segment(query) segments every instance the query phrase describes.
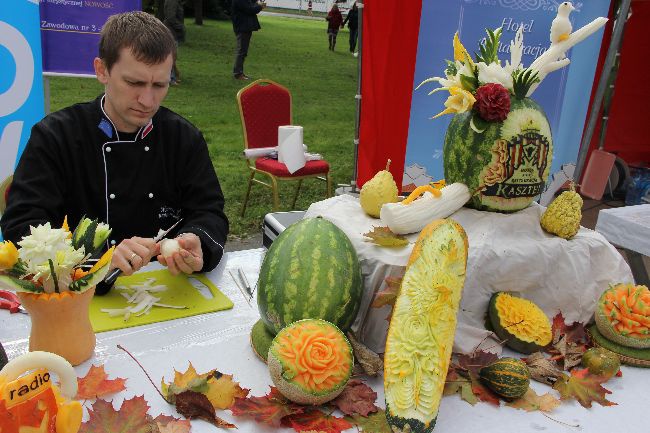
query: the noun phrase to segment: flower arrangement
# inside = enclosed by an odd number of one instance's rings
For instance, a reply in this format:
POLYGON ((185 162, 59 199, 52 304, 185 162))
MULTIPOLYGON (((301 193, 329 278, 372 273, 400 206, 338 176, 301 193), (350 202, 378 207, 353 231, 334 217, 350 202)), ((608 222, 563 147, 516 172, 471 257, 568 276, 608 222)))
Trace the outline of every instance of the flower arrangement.
POLYGON ((606 24, 607 18, 598 18, 573 33, 568 18, 569 13, 574 9, 570 2, 563 2, 558 9, 558 15, 553 22, 550 32, 551 46, 526 68, 522 63, 523 45, 523 26, 519 27, 514 40, 510 42, 510 60, 502 64, 498 56, 498 50, 502 29, 486 30, 487 36, 479 45, 479 51, 473 59, 461 42, 457 32, 453 39, 454 61, 447 60, 447 66, 444 72, 444 77, 432 77, 425 80, 417 86, 416 90, 426 83, 438 82, 441 86, 428 94, 446 90, 450 93, 445 103, 445 109, 432 118, 436 118, 445 114, 454 114, 472 111, 471 128, 477 133, 483 132, 489 122, 503 122, 510 111, 511 98, 523 99, 531 95, 548 73, 566 66, 571 62, 564 55, 570 48, 606 24))
POLYGON ((61 228, 53 228, 49 222, 30 228, 30 234, 25 236, 18 243, 19 249, 10 241, 0 242, 0 287, 19 292, 46 293, 62 293, 68 291, 81 293, 91 288, 98 282, 102 280, 108 271, 114 247, 109 249, 89 270, 83 270, 91 265, 85 265, 92 256, 98 252, 111 233, 110 227, 106 224, 84 217, 72 233, 69 229, 66 218, 61 228))

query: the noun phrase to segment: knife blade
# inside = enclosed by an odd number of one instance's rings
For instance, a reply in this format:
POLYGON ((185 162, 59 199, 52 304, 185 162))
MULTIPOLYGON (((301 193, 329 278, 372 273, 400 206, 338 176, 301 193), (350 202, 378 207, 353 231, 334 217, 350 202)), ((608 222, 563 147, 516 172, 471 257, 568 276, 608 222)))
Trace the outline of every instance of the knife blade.
MULTIPOLYGON (((116 268, 108 273, 104 280, 97 284, 95 290, 95 294, 100 295, 100 296, 105 294, 111 289, 115 282, 118 277, 122 274, 122 269, 116 268)), ((166 230, 157 234, 153 239, 156 243, 160 241, 166 237, 184 218, 181 218, 166 230)))

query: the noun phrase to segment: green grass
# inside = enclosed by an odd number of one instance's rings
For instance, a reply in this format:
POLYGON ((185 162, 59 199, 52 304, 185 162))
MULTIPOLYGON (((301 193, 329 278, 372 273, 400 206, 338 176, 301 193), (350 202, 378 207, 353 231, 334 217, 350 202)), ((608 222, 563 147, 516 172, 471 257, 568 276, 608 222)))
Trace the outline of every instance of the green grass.
MULTIPOLYGON (((356 60, 348 51, 346 30, 340 32, 336 53, 327 49, 326 23, 317 21, 265 16, 260 16, 262 30, 254 33, 245 66, 246 73, 255 78, 269 78, 286 86, 292 91, 294 124, 304 126, 304 140, 311 152, 321 153, 330 163, 334 187, 338 183, 349 183, 353 170, 355 101, 357 68, 356 60)), ((205 21, 203 26, 196 26, 192 20, 186 20, 187 34, 186 42, 180 46, 178 60, 182 81, 181 85, 172 87, 163 105, 177 112, 191 121, 203 132, 226 199, 226 210, 231 226, 231 236, 242 237, 259 232, 265 214, 272 211, 272 197, 270 189, 254 184, 245 219, 240 216, 249 171, 241 157, 243 146, 241 125, 235 97, 237 91, 248 83, 232 79, 235 41, 231 23, 226 21, 205 21)), ((104 90, 95 79, 51 78, 51 107, 53 111, 78 102, 93 99, 104 90)), ((325 183, 317 180, 304 181, 296 209, 306 209, 311 203, 325 198, 325 183)), ((282 210, 289 210, 295 185, 292 181, 281 185, 280 196, 282 210)))

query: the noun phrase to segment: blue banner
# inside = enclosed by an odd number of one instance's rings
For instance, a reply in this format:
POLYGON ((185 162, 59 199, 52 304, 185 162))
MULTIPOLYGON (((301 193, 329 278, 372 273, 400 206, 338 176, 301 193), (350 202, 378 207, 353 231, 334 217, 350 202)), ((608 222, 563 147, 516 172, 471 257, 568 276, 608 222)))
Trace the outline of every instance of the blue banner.
MULTIPOLYGON (((471 54, 478 52, 478 43, 485 38, 485 29, 503 27, 499 55, 502 64, 510 58, 509 47, 519 27, 523 25, 524 49, 521 63, 527 67, 548 48, 550 23, 556 16, 560 0, 458 0, 442 2, 423 0, 414 87, 428 77, 444 76, 445 59, 453 59, 452 39, 455 32, 459 32, 460 40, 471 54)), ((603 32, 602 28, 571 49, 566 56, 572 61, 569 66, 549 74, 531 96, 545 109, 551 126, 554 144, 554 155, 550 176, 571 174, 579 148, 603 32)), ((420 185, 444 177, 442 161, 444 136, 452 115, 430 120, 432 116, 443 110, 448 92, 439 92, 429 96, 428 92, 438 86, 434 84, 413 92, 403 183, 420 185)), ((600 16, 607 16, 610 0, 592 0, 583 2, 573 1, 576 10, 569 17, 574 31, 600 16)))
POLYGON ((43 83, 42 79, 40 33, 39 28, 39 7, 38 0, 10 0, 0 11, 0 184, 12 174, 29 137, 32 125, 40 120, 44 114, 43 83))
POLYGON ((101 29, 110 16, 118 13, 141 9, 141 0, 40 0, 40 21, 43 51, 43 68, 45 72, 76 74, 89 74, 94 75, 93 61, 98 55, 98 47, 101 29))

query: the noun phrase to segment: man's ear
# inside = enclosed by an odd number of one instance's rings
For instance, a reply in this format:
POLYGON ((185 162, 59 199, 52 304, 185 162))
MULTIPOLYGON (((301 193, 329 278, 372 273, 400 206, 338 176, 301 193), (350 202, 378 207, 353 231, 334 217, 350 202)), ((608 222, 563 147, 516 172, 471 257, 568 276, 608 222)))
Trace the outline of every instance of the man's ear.
POLYGON ((96 76, 99 82, 103 84, 107 84, 109 75, 108 69, 107 69, 104 61, 98 57, 96 57, 93 62, 93 64, 96 76))

